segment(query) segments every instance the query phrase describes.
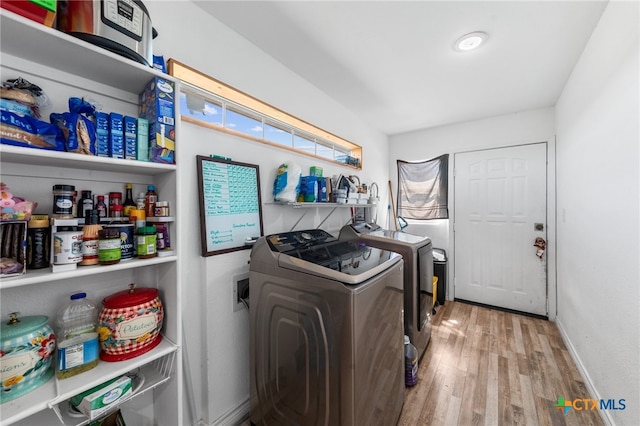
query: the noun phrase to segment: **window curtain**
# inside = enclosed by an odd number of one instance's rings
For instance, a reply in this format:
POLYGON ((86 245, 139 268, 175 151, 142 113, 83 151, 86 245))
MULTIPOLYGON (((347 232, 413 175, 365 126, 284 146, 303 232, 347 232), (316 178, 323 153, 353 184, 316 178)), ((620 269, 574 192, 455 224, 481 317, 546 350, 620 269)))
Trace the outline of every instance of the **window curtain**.
POLYGON ((433 219, 448 219, 448 153, 423 162, 409 162, 397 159, 398 175, 398 215, 406 219, 428 220, 433 219))

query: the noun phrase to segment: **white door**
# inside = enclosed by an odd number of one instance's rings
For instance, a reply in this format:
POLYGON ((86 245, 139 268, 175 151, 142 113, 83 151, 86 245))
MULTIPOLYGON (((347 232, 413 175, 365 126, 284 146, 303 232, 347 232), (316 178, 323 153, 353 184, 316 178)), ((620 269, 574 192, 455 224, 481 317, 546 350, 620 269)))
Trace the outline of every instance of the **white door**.
POLYGON ((546 240, 546 167, 547 143, 535 144, 455 154, 454 163, 454 189, 455 193, 454 236, 455 259, 454 284, 455 298, 541 315, 547 315, 546 253, 541 253, 534 244, 537 236, 546 240))

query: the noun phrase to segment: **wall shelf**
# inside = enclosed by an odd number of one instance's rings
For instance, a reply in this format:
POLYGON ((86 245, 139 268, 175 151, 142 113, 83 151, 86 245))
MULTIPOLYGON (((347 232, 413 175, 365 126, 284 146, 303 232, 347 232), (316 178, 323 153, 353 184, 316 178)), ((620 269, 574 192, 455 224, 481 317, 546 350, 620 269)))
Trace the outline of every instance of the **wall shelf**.
POLYGON ((292 232, 300 222, 306 215, 311 208, 331 208, 331 210, 318 225, 317 228, 321 228, 326 221, 337 209, 352 208, 367 208, 376 207, 376 204, 367 204, 345 203, 310 202, 269 202, 264 204, 281 206, 296 209, 305 209, 304 213, 297 220, 290 229, 292 232))

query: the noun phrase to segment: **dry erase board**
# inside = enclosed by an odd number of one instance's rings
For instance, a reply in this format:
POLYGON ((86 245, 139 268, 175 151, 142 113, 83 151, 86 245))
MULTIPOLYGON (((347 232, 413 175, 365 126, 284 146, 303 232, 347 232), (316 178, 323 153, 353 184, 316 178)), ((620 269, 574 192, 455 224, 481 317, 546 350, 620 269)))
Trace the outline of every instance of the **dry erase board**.
POLYGON ((199 191, 202 256, 208 256, 251 248, 251 242, 263 234, 260 190, 259 169, 258 165, 249 164, 232 161, 216 157, 196 156, 199 191))

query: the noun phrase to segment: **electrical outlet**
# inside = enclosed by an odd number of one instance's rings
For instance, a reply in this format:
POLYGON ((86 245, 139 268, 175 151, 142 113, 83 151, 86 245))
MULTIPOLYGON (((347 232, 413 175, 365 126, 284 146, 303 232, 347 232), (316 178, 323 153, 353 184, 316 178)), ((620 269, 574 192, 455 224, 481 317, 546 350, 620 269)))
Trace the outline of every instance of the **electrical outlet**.
POLYGON ((238 276, 234 277, 233 282, 233 310, 237 311, 247 307, 246 306, 241 299, 245 299, 248 304, 249 296, 249 278, 248 274, 243 274, 238 276))

